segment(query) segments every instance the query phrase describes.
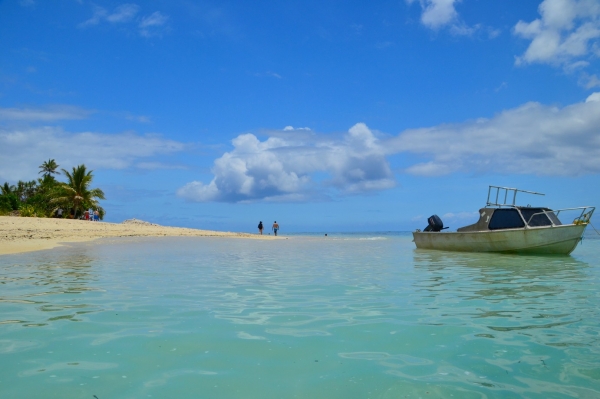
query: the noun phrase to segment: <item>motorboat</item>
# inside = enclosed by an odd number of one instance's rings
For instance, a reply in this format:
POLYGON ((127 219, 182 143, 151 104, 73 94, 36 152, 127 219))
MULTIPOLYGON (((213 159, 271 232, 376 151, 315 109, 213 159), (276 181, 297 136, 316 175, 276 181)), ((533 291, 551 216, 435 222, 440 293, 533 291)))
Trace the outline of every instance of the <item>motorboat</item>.
POLYGON ((419 228, 412 234, 417 248, 451 251, 472 252, 492 252, 526 254, 548 254, 567 255, 571 253, 582 239, 583 234, 596 208, 589 206, 554 210, 544 207, 521 206, 516 204, 517 193, 545 195, 541 193, 500 186, 489 186, 486 207, 479 210, 479 219, 476 223, 459 228, 454 232, 444 232, 443 221, 435 214, 428 219, 428 225, 422 232, 419 228), (571 223, 560 222, 559 215, 564 219, 575 216, 571 223))

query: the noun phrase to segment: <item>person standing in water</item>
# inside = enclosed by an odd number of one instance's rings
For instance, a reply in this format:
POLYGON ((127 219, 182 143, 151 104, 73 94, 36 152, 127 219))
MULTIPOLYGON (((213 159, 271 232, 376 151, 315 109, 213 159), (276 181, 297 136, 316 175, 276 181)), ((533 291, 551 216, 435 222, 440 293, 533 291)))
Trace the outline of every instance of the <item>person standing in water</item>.
POLYGON ((263 233, 263 224, 261 220, 258 225, 258 229, 261 236, 263 233))
POLYGON ((279 229, 279 226, 277 222, 275 220, 274 223, 272 227, 273 231, 274 231, 274 235, 277 236, 277 233, 279 229))

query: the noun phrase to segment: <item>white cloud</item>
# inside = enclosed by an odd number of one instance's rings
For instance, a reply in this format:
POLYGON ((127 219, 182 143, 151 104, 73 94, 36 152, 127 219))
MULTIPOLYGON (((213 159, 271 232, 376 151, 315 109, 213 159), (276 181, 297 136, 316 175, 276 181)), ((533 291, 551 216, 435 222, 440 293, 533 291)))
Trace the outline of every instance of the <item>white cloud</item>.
POLYGON ((54 105, 41 108, 0 108, 0 120, 26 121, 30 122, 39 121, 49 122, 47 121, 69 120, 86 119, 93 111, 87 110, 78 107, 66 105, 54 105))
POLYGON ((215 201, 234 202, 258 200, 293 201, 302 200, 312 195, 315 190, 333 188, 344 193, 354 193, 389 188, 396 185, 379 139, 363 123, 354 125, 341 139, 327 138, 288 127, 282 131, 273 132, 269 138, 262 142, 254 134, 242 134, 232 141, 234 149, 216 160, 212 169, 214 179, 208 184, 196 181, 187 184, 178 191, 178 195, 192 201, 215 201), (319 181, 318 175, 325 175, 324 180, 319 181))
MULTIPOLYGON (((25 122, 29 124, 40 122, 46 123, 67 120, 77 120, 86 119, 93 114, 97 113, 100 111, 86 109, 75 106, 63 104, 57 104, 39 107, 4 108, 0 107, 0 122, 4 121, 25 122)), ((126 112, 103 112, 113 117, 146 124, 152 122, 150 117, 142 115, 136 115, 126 112)))
POLYGON ((514 28, 514 34, 531 41, 524 54, 516 58, 516 64, 544 63, 558 65, 568 68, 574 63, 579 67, 581 59, 592 55, 599 44, 600 32, 600 3, 596 0, 543 0, 538 9, 541 17, 531 22, 519 21, 514 28))
POLYGON ((295 128, 292 126, 287 126, 283 128, 284 133, 286 131, 293 131, 295 130, 300 131, 304 130, 305 131, 311 131, 311 129, 307 127, 299 128, 295 128))
POLYGON ((600 86, 600 79, 595 74, 591 75, 583 71, 580 75, 579 80, 579 84, 587 89, 591 89, 600 86))
POLYGON ((156 35, 160 33, 159 29, 167 23, 168 17, 157 11, 150 15, 143 18, 139 24, 140 34, 143 36, 148 37, 156 35))
MULTIPOLYGON (((419 0, 422 9, 421 22, 427 27, 433 29, 438 29, 453 22, 457 19, 458 15, 453 4, 461 0, 419 0)), ((405 0, 409 5, 415 2, 417 0, 405 0)))
POLYGON ((139 25, 141 29, 142 28, 146 28, 154 26, 161 26, 165 24, 168 18, 157 11, 150 15, 143 18, 139 25))
POLYGON ((478 211, 475 211, 471 212, 465 212, 451 213, 447 213, 443 215, 444 218, 453 219, 460 219, 471 218, 479 216, 479 212, 478 211))
MULTIPOLYGON (((436 176, 457 173, 482 174, 521 174, 555 176, 574 176, 600 173, 600 92, 591 94, 585 101, 562 107, 550 106, 532 102, 504 111, 489 119, 483 118, 462 123, 407 130, 394 137, 376 135, 363 123, 356 124, 344 136, 335 138, 318 135, 310 130, 301 130, 288 126, 281 130, 270 132, 266 141, 260 141, 254 134, 243 134, 233 140, 233 150, 225 153, 215 161, 212 170, 214 177, 209 184, 193 180, 178 191, 178 195, 189 200, 202 202, 213 201, 234 202, 264 200, 269 201, 301 201, 323 196, 330 188, 339 193, 359 193, 388 189, 395 186, 395 180, 389 166, 388 157, 409 154, 423 158, 423 162, 410 164, 404 169, 405 173, 423 176, 436 176)), ((449 218, 458 218, 464 215, 445 215, 449 218)))
POLYGON ((89 19, 79 25, 79 27, 84 27, 96 25, 104 21, 112 24, 125 23, 132 21, 138 13, 140 9, 139 5, 126 3, 116 7, 112 13, 102 7, 96 5, 92 5, 93 9, 93 16, 89 19))
POLYGON ((454 21, 458 15, 454 6, 457 0, 421 0, 421 4, 423 11, 421 18, 421 22, 426 26, 432 29, 437 29, 454 21))
POLYGON ((465 25, 467 24, 461 23, 457 23, 459 24, 454 24, 450 26, 450 31, 453 35, 458 36, 470 36, 472 35, 482 27, 480 25, 476 25, 472 27, 465 25))
POLYGON ((103 22, 115 25, 135 22, 137 26, 140 35, 146 37, 157 36, 161 34, 169 18, 165 15, 157 11, 142 17, 137 17, 141 8, 137 4, 129 3, 125 3, 118 6, 111 12, 104 8, 99 6, 93 5, 93 16, 89 19, 78 26, 82 28, 97 25, 103 22))
POLYGON ((150 117, 142 115, 134 115, 127 113, 125 115, 124 113, 124 118, 131 121, 142 123, 151 123, 152 121, 150 117))
POLYGON ((503 30, 499 29, 489 27, 485 30, 487 30, 488 36, 490 39, 494 39, 498 37, 502 32, 502 31, 503 30))
POLYGON ((78 25, 81 29, 82 28, 99 24, 101 21, 105 19, 109 12, 105 9, 96 5, 92 5, 93 9, 93 16, 89 19, 83 22, 78 25))
POLYGON ((586 102, 596 102, 600 101, 600 93, 598 92, 594 92, 596 93, 593 93, 587 97, 586 102))
MULTIPOLYGON (((456 20, 458 15, 454 7, 455 0, 418 0, 421 6, 422 11, 421 18, 421 22, 427 27, 435 30, 447 25, 456 20)), ((405 0, 407 4, 411 5, 417 0, 405 0)))
MULTIPOLYGON (((490 28, 485 28, 482 24, 477 24, 473 26, 468 26, 465 22, 461 20, 459 15, 454 6, 462 0, 418 0, 422 10, 421 17, 421 22, 425 27, 437 31, 443 28, 448 28, 450 33, 457 36, 471 36, 480 31, 487 32, 487 35, 491 40, 499 35, 501 31, 490 28)), ((410 5, 417 0, 405 0, 410 5)))
MULTIPOLYGON (((38 175, 38 166, 45 160, 54 158, 61 167, 68 168, 84 163, 90 168, 121 169, 135 166, 136 162, 162 154, 170 154, 185 149, 185 144, 163 138, 157 135, 140 135, 132 133, 112 134, 106 134, 89 132, 71 133, 55 127, 30 128, 10 129, 0 128, 0 181, 30 180, 38 175)), ((140 162, 139 166, 145 168, 157 168, 158 164, 140 162)))
POLYGON ((424 162, 407 167, 406 173, 426 176, 443 175, 459 172, 479 174, 490 173, 547 175, 552 176, 571 176, 600 173, 600 93, 594 93, 583 102, 563 107, 548 106, 533 102, 503 112, 490 119, 480 119, 459 124, 448 124, 427 128, 408 130, 384 143, 390 154, 409 152, 424 157, 424 162))
POLYGON ((106 16, 106 20, 111 23, 120 23, 127 22, 133 19, 140 9, 139 5, 133 4, 124 4, 117 6, 113 13, 106 16))
POLYGON ((135 163, 135 167, 139 169, 151 170, 164 169, 186 169, 184 166, 180 165, 173 165, 160 162, 155 162, 149 161, 151 162, 139 162, 135 163))

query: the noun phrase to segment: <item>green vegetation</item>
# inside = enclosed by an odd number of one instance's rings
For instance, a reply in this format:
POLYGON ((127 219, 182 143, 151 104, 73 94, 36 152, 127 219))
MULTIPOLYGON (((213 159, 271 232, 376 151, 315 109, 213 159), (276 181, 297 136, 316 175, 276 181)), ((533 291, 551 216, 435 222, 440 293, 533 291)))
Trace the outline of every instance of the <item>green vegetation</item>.
POLYGON ((59 183, 57 189, 54 193, 55 195, 50 202, 59 204, 68 205, 70 209, 73 209, 75 214, 89 208, 98 209, 102 219, 104 215, 104 211, 99 205, 97 199, 105 199, 104 194, 99 188, 92 189, 89 187, 93 178, 92 171, 86 171, 85 165, 80 165, 73 168, 72 173, 62 168, 62 171, 68 179, 68 183, 59 183))
POLYGON ((16 186, 10 185, 6 182, 0 188, 0 215, 19 215, 25 217, 56 217, 61 209, 63 218, 80 218, 85 209, 92 208, 98 210, 100 219, 104 218, 105 212, 97 200, 105 199, 104 194, 99 188, 91 188, 93 177, 93 171, 87 169, 85 165, 80 165, 72 168, 72 173, 62 168, 62 173, 66 176, 67 182, 57 181, 54 175, 62 174, 56 170, 59 166, 54 159, 50 159, 39 166, 42 177, 28 182, 19 181, 16 186))

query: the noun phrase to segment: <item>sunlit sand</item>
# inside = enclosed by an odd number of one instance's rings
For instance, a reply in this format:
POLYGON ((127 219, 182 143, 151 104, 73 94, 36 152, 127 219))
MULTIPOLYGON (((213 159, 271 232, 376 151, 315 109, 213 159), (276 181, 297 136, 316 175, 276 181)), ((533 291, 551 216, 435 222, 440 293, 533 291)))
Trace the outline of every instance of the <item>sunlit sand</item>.
POLYGON ((127 223, 112 223, 77 220, 44 218, 36 218, 0 216, 0 255, 49 249, 59 246, 63 243, 67 243, 88 241, 100 238, 117 237, 158 237, 162 236, 232 237, 256 239, 278 239, 274 236, 243 233, 204 230, 163 226, 133 220, 127 223))

